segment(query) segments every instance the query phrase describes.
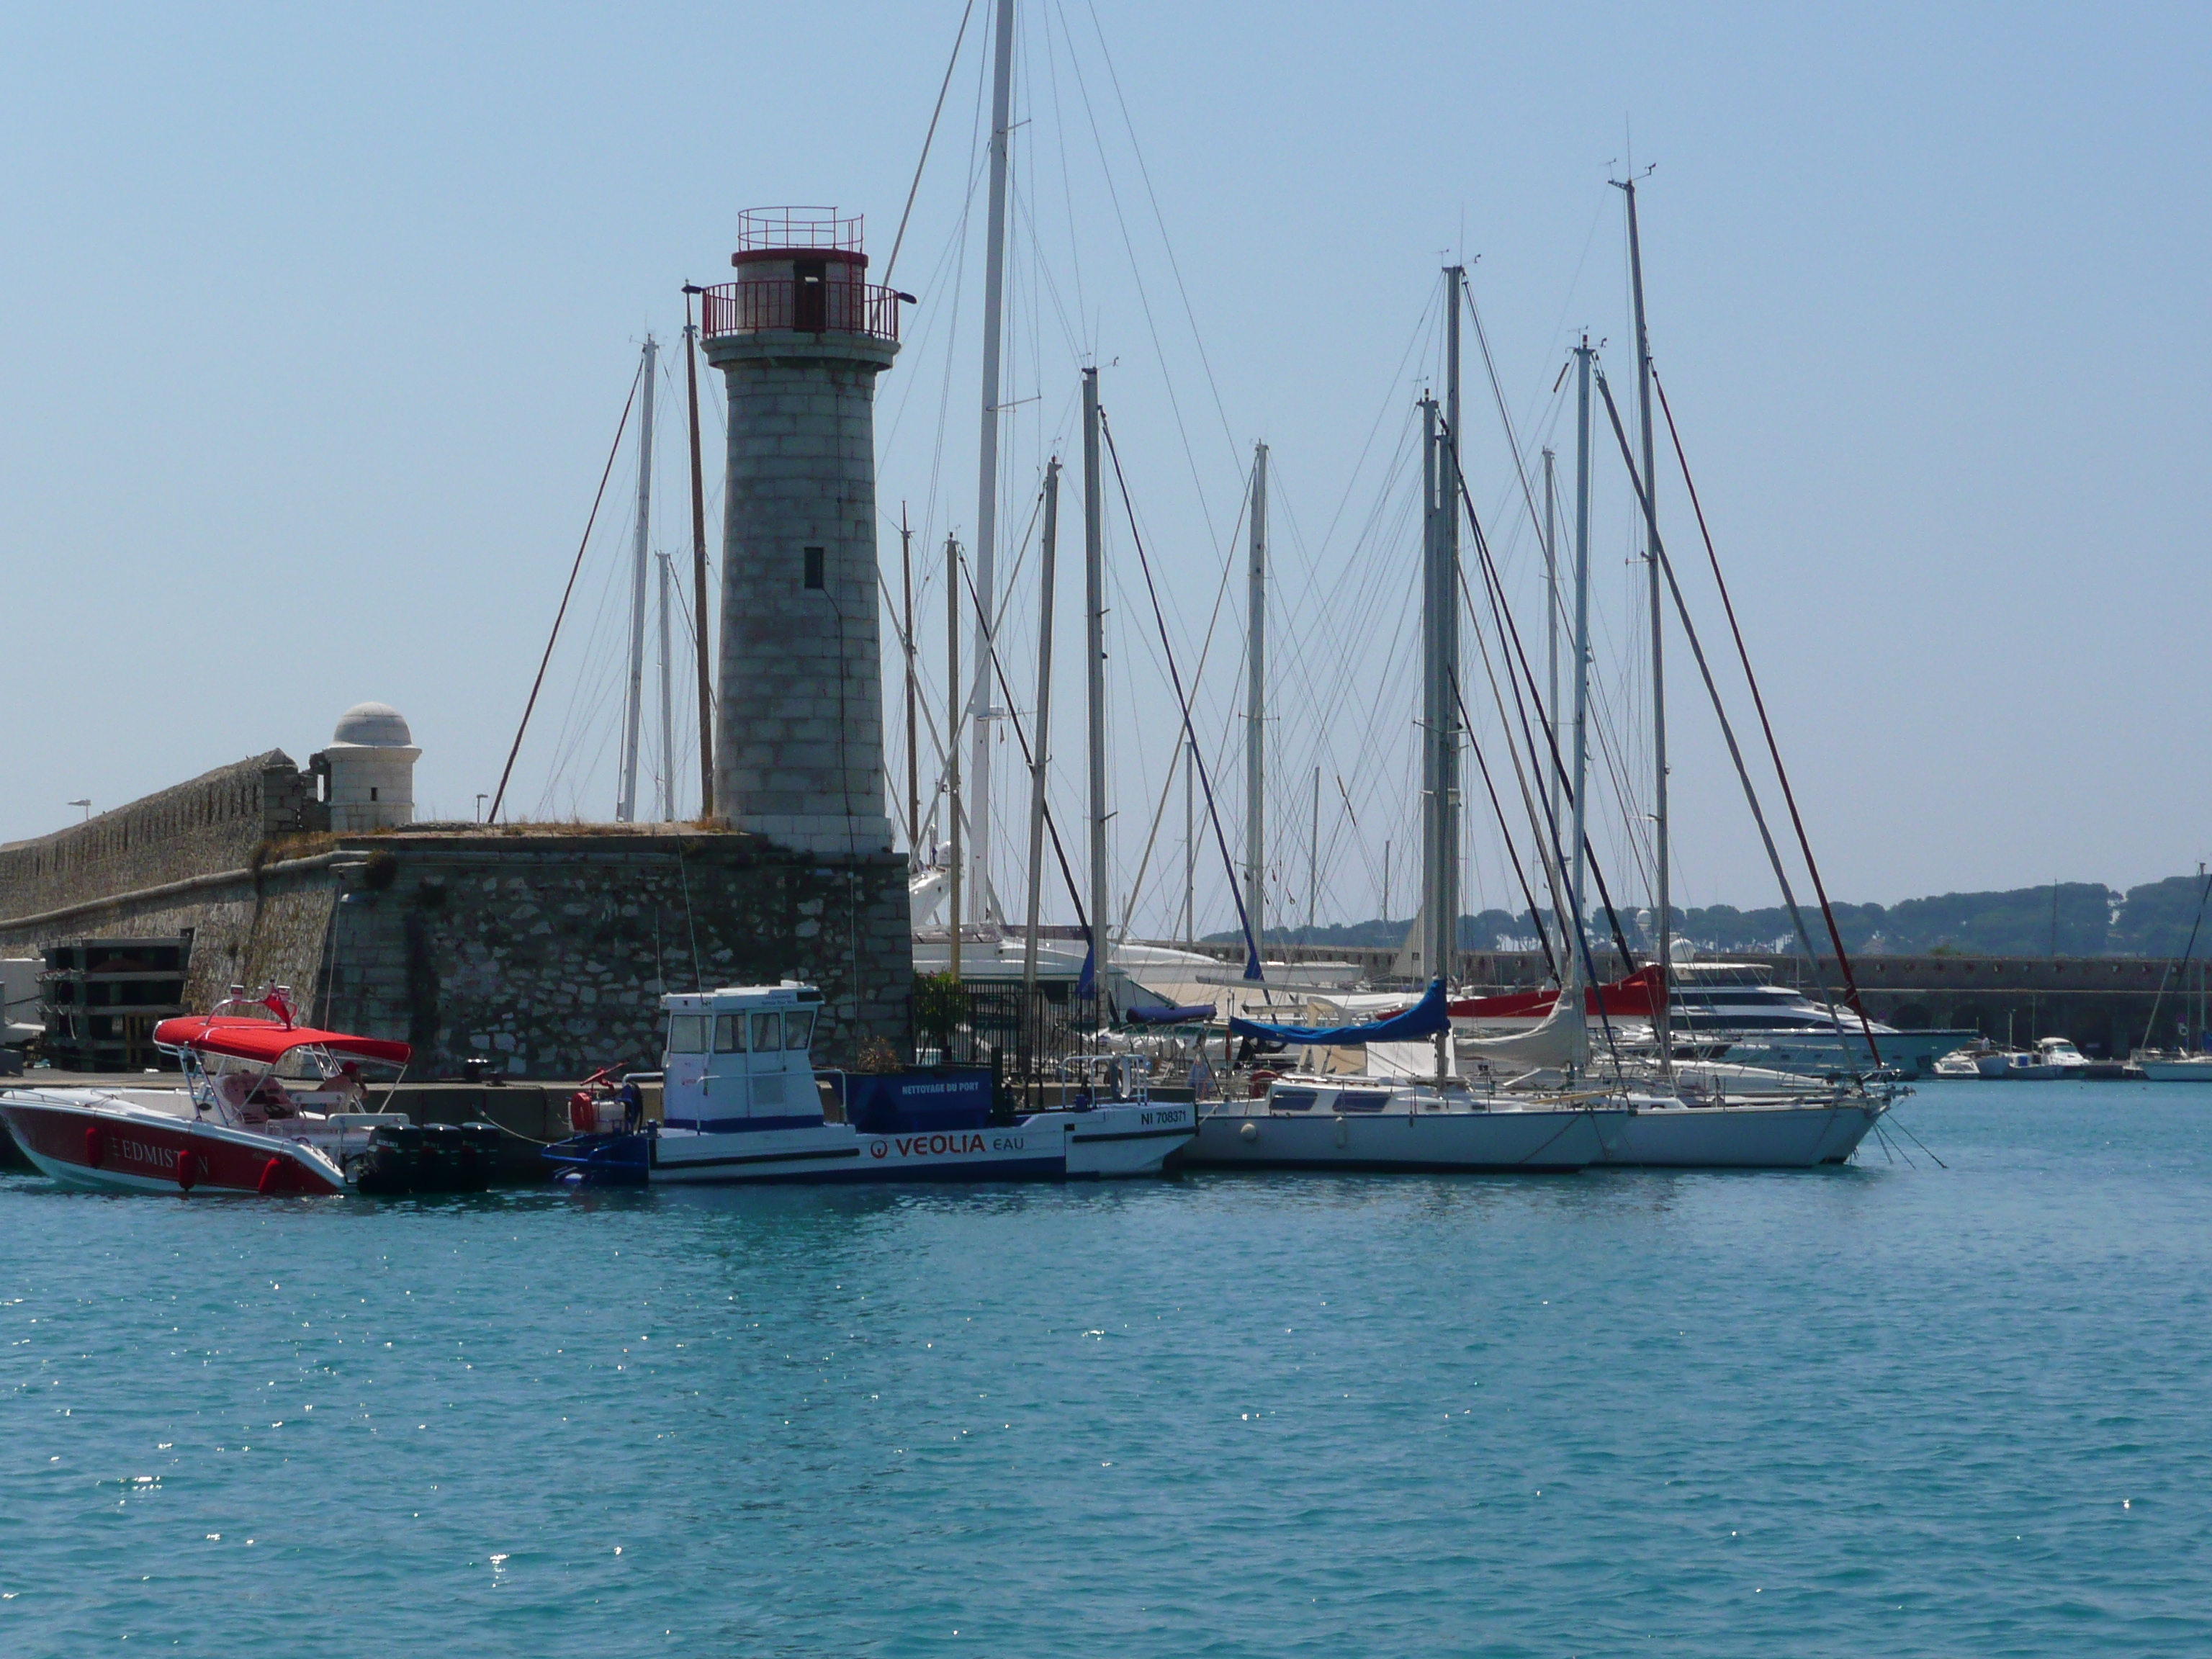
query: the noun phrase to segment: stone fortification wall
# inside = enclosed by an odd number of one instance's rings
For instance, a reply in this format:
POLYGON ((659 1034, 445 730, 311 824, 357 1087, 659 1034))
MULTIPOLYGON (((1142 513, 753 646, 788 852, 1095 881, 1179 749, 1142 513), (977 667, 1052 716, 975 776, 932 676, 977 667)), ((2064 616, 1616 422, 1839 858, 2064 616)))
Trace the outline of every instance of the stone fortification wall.
POLYGON ((326 952, 330 919, 342 872, 320 858, 201 883, 183 893, 85 902, 48 921, 10 927, 0 920, 0 955, 36 956, 48 944, 80 939, 187 937, 190 942, 182 1002, 187 1008, 205 1008, 219 999, 231 984, 289 983, 303 994, 319 982, 326 952))
POLYGON ((100 900, 27 927, 0 926, 0 954, 30 954, 60 939, 191 935, 185 1003, 207 1007, 231 985, 291 984, 307 1018, 364 1034, 405 1038, 416 1047, 416 1077, 452 1076, 473 1056, 514 1077, 574 1078, 606 1063, 658 1064, 662 992, 799 977, 823 988, 827 1014, 815 1051, 820 1064, 848 1063, 865 1038, 880 1034, 906 1051, 912 966, 904 860, 893 855, 839 861, 794 854, 746 834, 602 830, 575 833, 403 832, 314 839, 306 855, 276 859, 180 893, 100 900))
POLYGON ((313 777, 301 772, 282 750, 272 751, 222 768, 45 837, 0 846, 0 922, 122 893, 246 866, 257 848, 270 837, 313 829, 316 806, 313 777))
POLYGON ((610 1063, 658 1065, 663 992, 798 977, 822 988, 827 1018, 815 1050, 819 1064, 848 1063, 864 1038, 879 1034, 906 1048, 912 967, 904 860, 891 855, 837 862, 793 854, 749 835, 649 832, 572 835, 402 834, 376 837, 373 861, 347 877, 337 914, 331 970, 319 1007, 339 1027, 406 1037, 418 1050, 417 1073, 450 1073, 474 1056, 513 1076, 574 1077, 610 1063))

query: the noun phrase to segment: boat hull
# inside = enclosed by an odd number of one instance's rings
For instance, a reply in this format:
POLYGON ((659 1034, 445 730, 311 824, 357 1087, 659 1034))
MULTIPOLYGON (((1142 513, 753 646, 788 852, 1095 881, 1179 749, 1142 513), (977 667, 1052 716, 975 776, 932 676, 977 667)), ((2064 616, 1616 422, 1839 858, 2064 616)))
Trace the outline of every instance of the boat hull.
POLYGON ((1232 1103, 1200 1118, 1196 1138, 1181 1158, 1183 1167, 1226 1169, 1305 1169, 1380 1171, 1572 1173, 1600 1160, 1605 1144, 1630 1118, 1626 1109, 1481 1112, 1380 1113, 1373 1115, 1255 1111, 1232 1103))
MULTIPOLYGON (((1689 1042, 1724 1041, 1729 1060, 1818 1077, 1863 1074, 1873 1068, 1873 1059, 1865 1037, 1856 1031, 1746 1030, 1692 1021, 1674 1027, 1675 1038, 1689 1042)), ((1877 1029, 1875 1038, 1883 1069, 1912 1077, 1934 1077, 1936 1060, 1974 1041, 1980 1034, 1972 1030, 1923 1029, 1893 1030, 1877 1029)))
POLYGON ((1814 1105, 1669 1106, 1640 1107, 1617 1136, 1609 1137, 1601 1161, 1605 1165, 1651 1168, 1809 1168, 1843 1162, 1853 1153, 1886 1108, 1879 1103, 1842 1102, 1814 1105))
POLYGON ((690 1134, 663 1132, 650 1141, 645 1179, 654 1186, 789 1183, 850 1184, 882 1182, 1048 1181, 1122 1178, 1157 1174, 1167 1157, 1192 1139, 1194 1109, 1186 1103, 1152 1103, 1040 1114, 1015 1124, 869 1134, 844 1124, 744 1133, 690 1134))
POLYGON ((0 1114, 20 1149, 43 1174, 73 1186, 101 1191, 273 1196, 331 1195, 345 1192, 343 1176, 326 1158, 298 1143, 145 1111, 111 1109, 86 1102, 52 1099, 17 1093, 0 1098, 0 1114))
POLYGON ((2148 1081, 2212 1083, 2212 1060, 2143 1060, 2136 1062, 2148 1081))

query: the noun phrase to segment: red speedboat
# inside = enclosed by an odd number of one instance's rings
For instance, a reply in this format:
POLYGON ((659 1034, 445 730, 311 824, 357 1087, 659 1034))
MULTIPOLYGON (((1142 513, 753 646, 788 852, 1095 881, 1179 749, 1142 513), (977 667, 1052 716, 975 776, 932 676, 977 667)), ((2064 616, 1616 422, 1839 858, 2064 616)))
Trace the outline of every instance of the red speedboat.
POLYGON ((406 1126, 405 1115, 368 1113, 358 1065, 364 1060, 403 1067, 411 1055, 409 1044, 300 1026, 282 987, 260 1000, 248 1000, 237 990, 210 1015, 167 1019, 154 1032, 156 1048, 178 1058, 184 1073, 183 1088, 25 1088, 0 1093, 0 1115, 25 1155, 46 1175, 74 1185, 107 1190, 301 1195, 343 1194, 349 1165, 359 1163, 380 1126, 406 1126))

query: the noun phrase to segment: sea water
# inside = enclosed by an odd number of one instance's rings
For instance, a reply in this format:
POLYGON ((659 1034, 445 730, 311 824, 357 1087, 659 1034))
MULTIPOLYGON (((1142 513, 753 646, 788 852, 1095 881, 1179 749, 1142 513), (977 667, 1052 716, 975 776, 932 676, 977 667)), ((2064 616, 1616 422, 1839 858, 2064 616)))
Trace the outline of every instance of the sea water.
POLYGON ((575 1194, 546 1189, 433 1200, 175 1199, 75 1194, 27 1176, 0 1181, 0 1652, 262 1654, 2047 1655, 2212 1653, 2211 1087, 1965 1082, 1923 1086, 1890 1133, 1846 1168, 1791 1173, 1598 1172, 1543 1178, 1217 1175, 1097 1186, 575 1194))

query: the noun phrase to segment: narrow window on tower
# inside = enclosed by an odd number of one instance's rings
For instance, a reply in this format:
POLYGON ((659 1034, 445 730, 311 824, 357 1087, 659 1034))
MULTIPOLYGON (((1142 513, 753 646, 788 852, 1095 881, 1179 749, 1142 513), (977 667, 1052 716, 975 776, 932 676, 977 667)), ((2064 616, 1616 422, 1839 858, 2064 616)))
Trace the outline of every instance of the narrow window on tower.
POLYGON ((378 790, 377 787, 371 787, 370 793, 371 802, 375 802, 378 799, 378 790))
POLYGON ((825 586, 825 549, 819 546, 808 546, 804 549, 804 586, 809 589, 823 589, 825 586))

